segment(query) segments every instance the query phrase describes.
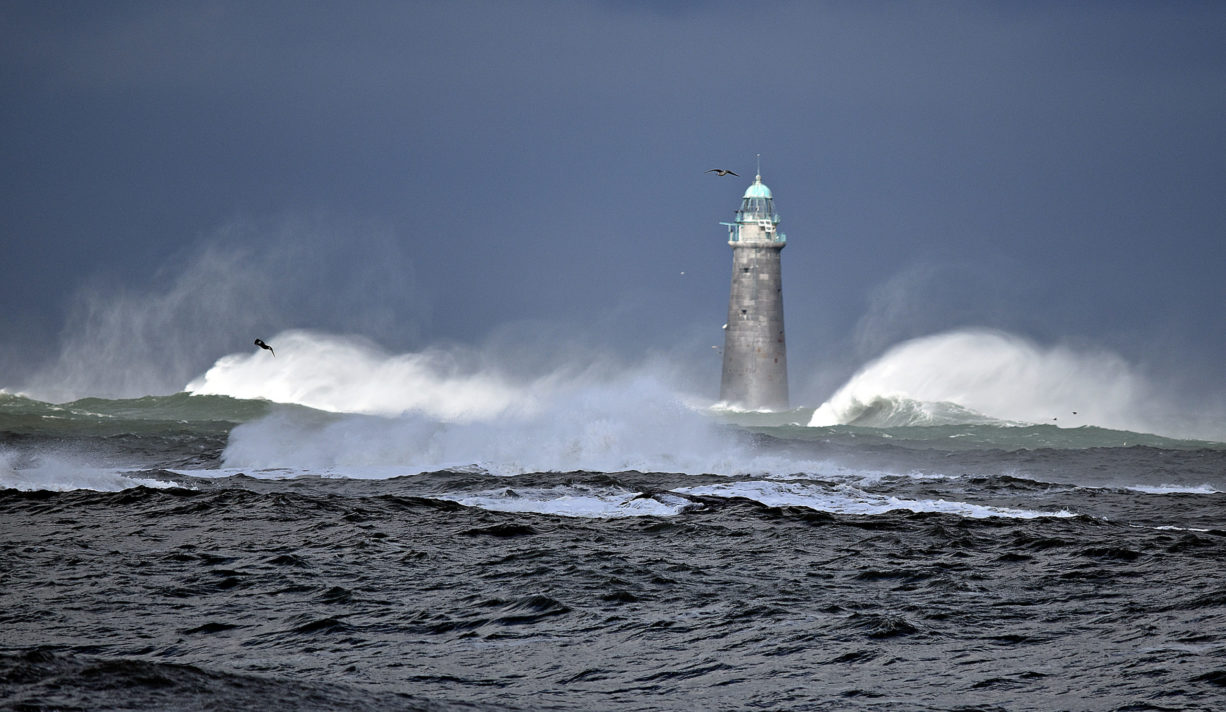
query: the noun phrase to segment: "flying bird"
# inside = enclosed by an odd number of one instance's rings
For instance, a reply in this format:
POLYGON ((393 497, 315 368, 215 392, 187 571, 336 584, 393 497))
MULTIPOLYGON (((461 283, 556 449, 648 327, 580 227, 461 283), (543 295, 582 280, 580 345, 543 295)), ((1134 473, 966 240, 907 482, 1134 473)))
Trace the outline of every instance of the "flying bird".
POLYGON ((263 349, 268 350, 272 353, 273 357, 275 357, 275 352, 272 347, 267 344, 261 339, 258 338, 254 340, 254 345, 255 345, 263 349))
POLYGON ((739 177, 739 174, 727 169, 711 169, 704 172, 715 172, 719 176, 723 176, 730 175, 739 177))

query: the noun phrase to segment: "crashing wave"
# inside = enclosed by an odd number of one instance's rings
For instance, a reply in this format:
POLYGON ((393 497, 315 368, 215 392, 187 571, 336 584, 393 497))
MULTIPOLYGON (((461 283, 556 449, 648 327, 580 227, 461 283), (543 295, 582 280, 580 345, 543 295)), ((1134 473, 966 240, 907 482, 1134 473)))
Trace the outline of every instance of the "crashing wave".
POLYGON ((829 401, 816 410, 809 424, 815 427, 848 424, 875 426, 990 423, 1005 424, 1043 423, 1077 427, 1089 425, 1138 432, 1160 432, 1148 416, 1158 399, 1150 386, 1118 355, 1103 351, 1078 350, 1063 346, 1046 348, 1021 337, 993 330, 969 329, 919 338, 897 345, 856 373, 829 401))
POLYGON ((898 395, 878 395, 866 401, 862 401, 852 396, 836 401, 827 402, 814 412, 811 424, 832 425, 836 424, 880 428, 974 424, 1006 425, 1011 423, 990 417, 950 401, 929 402, 898 395))

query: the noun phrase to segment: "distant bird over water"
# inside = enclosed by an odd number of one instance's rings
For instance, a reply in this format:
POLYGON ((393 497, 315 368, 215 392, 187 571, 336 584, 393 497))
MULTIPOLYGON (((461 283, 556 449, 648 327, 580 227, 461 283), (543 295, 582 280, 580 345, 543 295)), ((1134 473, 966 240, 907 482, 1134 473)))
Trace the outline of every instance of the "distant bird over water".
POLYGON ((723 176, 730 175, 739 177, 739 174, 727 169, 711 169, 704 172, 710 173, 715 172, 719 176, 723 176))
POLYGON ((258 338, 254 340, 254 345, 266 350, 269 350, 275 358, 275 352, 272 347, 267 344, 261 339, 258 338))

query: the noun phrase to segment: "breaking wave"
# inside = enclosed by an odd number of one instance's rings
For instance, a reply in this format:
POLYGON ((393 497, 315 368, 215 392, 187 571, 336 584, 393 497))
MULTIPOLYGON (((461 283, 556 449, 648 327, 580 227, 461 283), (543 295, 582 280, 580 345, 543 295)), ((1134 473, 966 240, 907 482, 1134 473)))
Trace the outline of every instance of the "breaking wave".
POLYGON ((1044 511, 983 505, 943 499, 911 499, 870 492, 847 484, 747 480, 670 489, 648 493, 615 487, 593 487, 580 484, 547 489, 505 488, 495 490, 440 495, 439 498, 492 511, 545 514, 591 518, 621 518, 641 516, 672 516, 737 499, 751 500, 770 507, 799 507, 834 514, 874 515, 903 510, 918 513, 942 513, 971 518, 1000 517, 1022 519, 1041 517, 1071 517, 1072 513, 1061 510, 1044 511))
POLYGON ((365 339, 300 330, 283 332, 272 339, 276 356, 255 348, 250 353, 225 355, 202 375, 185 386, 189 393, 298 404, 325 411, 388 415, 417 411, 433 418, 450 421, 475 420, 494 417, 510 410, 532 410, 539 393, 550 389, 548 379, 518 385, 467 351, 435 349, 417 353, 390 354, 365 339))
POLYGON ((974 424, 997 425, 1010 425, 1014 423, 990 417, 950 401, 926 402, 899 395, 876 395, 866 402, 853 399, 843 407, 838 418, 839 422, 829 424, 852 425, 862 427, 885 428, 974 424))
POLYGON ((997 331, 969 330, 936 334, 902 343, 863 368, 813 413, 809 426, 853 425, 887 427, 985 423, 1007 425, 1045 423, 1076 426, 1094 425, 1099 427, 1140 432, 1162 432, 1164 428, 1155 413, 1159 398, 1152 388, 1120 356, 1104 351, 1080 351, 1061 346, 1045 348, 1021 337, 997 331))

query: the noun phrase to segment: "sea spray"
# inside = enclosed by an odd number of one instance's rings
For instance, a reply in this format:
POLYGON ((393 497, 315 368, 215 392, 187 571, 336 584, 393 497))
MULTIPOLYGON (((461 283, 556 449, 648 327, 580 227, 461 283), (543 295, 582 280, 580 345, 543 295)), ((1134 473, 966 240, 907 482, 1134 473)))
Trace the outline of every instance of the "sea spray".
POLYGON ((266 221, 236 221, 207 236, 199 246, 161 264, 146 286, 121 283, 99 276, 74 293, 55 358, 32 369, 25 382, 0 384, 41 400, 60 402, 88 396, 122 398, 172 394, 222 355, 258 338, 300 323, 320 328, 358 332, 392 344, 412 339, 429 302, 416 292, 412 266, 402 240, 383 227, 314 218, 286 218, 266 221), (347 259, 350 253, 362 253, 363 260, 347 259))
POLYGON ((269 340, 279 355, 253 349, 248 354, 231 354, 220 359, 204 374, 187 385, 186 391, 198 395, 223 395, 248 399, 260 398, 280 403, 294 403, 326 411, 389 415, 412 412, 447 421, 472 420, 492 417, 511 409, 533 409, 536 391, 549 387, 545 380, 517 385, 491 368, 481 369, 464 349, 431 349, 415 353, 391 354, 364 338, 300 330, 282 332, 269 340))
POLYGON ((388 467, 402 474, 434 469, 476 466, 496 474, 573 470, 616 471, 632 469, 683 472, 738 472, 769 467, 744 450, 748 437, 707 414, 708 403, 681 393, 669 368, 649 363, 630 366, 596 362, 575 366, 543 365, 536 373, 511 375, 486 354, 460 347, 393 354, 366 340, 308 331, 288 331, 269 339, 278 356, 252 348, 249 353, 227 355, 187 387, 189 392, 303 405, 326 413, 278 409, 266 418, 240 425, 232 431, 222 460, 227 468, 289 468, 321 474, 342 469, 350 476, 361 470, 371 476, 389 476, 388 467))
POLYGON ((1062 346, 1045 348, 1018 336, 990 330, 962 330, 905 341, 861 369, 825 403, 816 410, 809 424, 816 427, 851 423, 876 427, 998 421, 1026 423, 1050 423, 1079 426, 1091 424, 1103 427, 1160 433, 1161 426, 1150 417, 1156 397, 1151 387, 1119 356, 1109 352, 1077 350, 1062 346))
POLYGON ((532 408, 503 408, 484 417, 447 418, 428 410, 416 410, 389 417, 356 413, 316 414, 282 412, 234 428, 223 456, 226 468, 292 467, 323 474, 341 468, 350 476, 365 469, 386 477, 388 467, 399 468, 399 475, 445 468, 477 467, 493 474, 582 470, 612 472, 631 470, 673 472, 739 472, 768 467, 751 453, 748 439, 683 401, 654 373, 630 371, 599 380, 551 381, 549 390, 534 395, 532 408))
POLYGON ((0 489, 8 488, 26 491, 36 490, 65 492, 77 490, 116 491, 138 486, 157 488, 172 487, 173 483, 161 480, 136 476, 124 469, 99 465, 86 454, 69 452, 50 448, 15 450, 0 446, 0 489))
POLYGON ((58 358, 42 366, 21 390, 43 400, 60 401, 88 396, 127 397, 172 393, 193 373, 198 373, 228 330, 247 332, 267 311, 267 289, 245 251, 207 247, 173 275, 164 275, 160 288, 142 292, 123 285, 109 285, 98 282, 77 292, 62 334, 58 358))

